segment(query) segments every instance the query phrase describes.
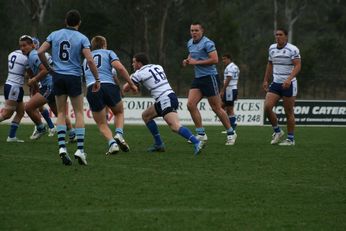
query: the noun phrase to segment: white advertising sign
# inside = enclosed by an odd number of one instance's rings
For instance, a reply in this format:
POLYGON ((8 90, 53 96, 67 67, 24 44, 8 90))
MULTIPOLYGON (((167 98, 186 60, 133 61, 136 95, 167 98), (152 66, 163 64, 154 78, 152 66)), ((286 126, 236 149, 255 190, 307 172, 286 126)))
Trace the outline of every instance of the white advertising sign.
MULTIPOLYGON (((241 99, 236 102, 234 107, 237 119, 239 125, 263 125, 263 100, 241 99)), ((142 112, 148 107, 152 105, 155 101, 151 98, 133 97, 124 97, 123 99, 125 115, 125 124, 143 124, 141 116, 142 112)), ((207 99, 203 99, 199 104, 198 107, 201 113, 204 125, 221 125, 221 123, 208 104, 207 99)), ((190 114, 187 109, 187 98, 179 98, 179 105, 178 112, 182 125, 192 125, 193 123, 190 114)), ((84 98, 84 108, 85 124, 95 124, 86 98, 84 98)), ((75 117, 72 108, 69 103, 68 113, 73 122, 75 117)), ((0 111, 3 111, 5 101, 3 95, 0 98, 0 111)), ((20 123, 33 123, 26 114, 20 123)), ((156 120, 158 124, 166 124, 161 117, 154 120, 156 120)), ((114 117, 110 112, 108 118, 109 121, 113 121, 114 117)), ((49 112, 54 123, 56 119, 52 112, 49 112)), ((30 97, 26 96, 24 98, 24 102, 28 101, 30 97)), ((11 119, 3 122, 9 123, 11 119)))

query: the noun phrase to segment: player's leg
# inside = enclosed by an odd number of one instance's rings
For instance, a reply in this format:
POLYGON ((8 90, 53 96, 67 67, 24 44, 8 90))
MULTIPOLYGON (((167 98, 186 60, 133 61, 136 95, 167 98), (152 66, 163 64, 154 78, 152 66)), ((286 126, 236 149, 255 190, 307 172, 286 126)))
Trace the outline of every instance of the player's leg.
MULTIPOLYGON (((108 142, 108 151, 105 155, 112 154, 116 154, 119 150, 119 148, 114 138, 111 130, 107 122, 107 117, 108 109, 105 102, 105 97, 108 98, 107 92, 107 88, 105 84, 101 84, 101 89, 97 92, 92 92, 92 86, 88 86, 87 93, 86 97, 89 103, 92 114, 94 119, 98 126, 99 130, 108 142)), ((113 97, 110 94, 109 97, 113 97)))
POLYGON ((28 115, 34 123, 36 126, 36 128, 34 132, 30 137, 30 139, 34 139, 32 140, 38 139, 47 132, 45 125, 42 123, 41 116, 38 109, 44 105, 47 101, 46 98, 39 93, 37 93, 33 95, 32 96, 28 102, 26 102, 25 106, 25 110, 28 115))
POLYGON ((288 97, 283 96, 283 104, 287 121, 287 139, 285 143, 289 142, 290 144, 294 145, 295 143, 294 139, 295 121, 294 108, 296 96, 288 97))
POLYGON ((77 140, 77 150, 74 155, 76 159, 78 159, 79 164, 83 165, 87 165, 85 152, 84 151, 84 145, 85 131, 84 116, 83 95, 84 94, 79 94, 81 95, 74 96, 70 96, 71 103, 74 111, 76 121, 75 125, 75 129, 77 140))
POLYGON ((225 111, 222 107, 221 99, 219 95, 214 95, 216 96, 209 96, 208 99, 209 104, 214 112, 220 120, 225 128, 226 128, 227 136, 226 146, 227 145, 234 145, 236 140, 237 135, 234 132, 230 124, 230 122, 227 115, 225 111))
POLYGON ((7 142, 20 142, 20 143, 24 142, 24 141, 17 138, 16 133, 19 126, 20 122, 24 115, 24 104, 21 100, 21 102, 17 102, 16 110, 16 113, 11 123, 9 133, 7 140, 7 142))
POLYGON ((102 84, 103 90, 104 88, 103 98, 102 98, 105 103, 112 112, 114 116, 115 135, 114 138, 122 151, 127 152, 130 150, 129 146, 126 142, 124 138, 124 109, 122 100, 121 95, 121 91, 118 85, 110 84, 102 84))
POLYGON ((200 152, 203 147, 203 141, 198 140, 187 127, 182 126, 179 120, 179 117, 177 113, 172 111, 164 115, 163 117, 166 122, 171 129, 173 131, 177 133, 184 138, 194 144, 194 154, 196 155, 200 152))
POLYGON ((107 153, 105 154, 115 154, 119 151, 119 147, 116 145, 116 141, 114 140, 112 132, 108 125, 106 117, 106 107, 105 107, 100 111, 92 111, 92 114, 95 121, 102 135, 104 136, 108 143, 108 147, 109 149, 107 153))
POLYGON ((124 111, 123 102, 121 101, 114 106, 109 108, 112 112, 114 116, 115 135, 114 138, 122 151, 127 152, 130 150, 129 146, 126 142, 123 136, 124 134, 124 129, 123 131, 124 125, 124 111))
POLYGON ((160 135, 157 124, 156 123, 153 119, 158 116, 158 115, 155 108, 155 104, 147 108, 142 114, 142 118, 147 127, 152 135, 154 139, 154 144, 153 146, 148 148, 148 151, 151 152, 157 151, 159 152, 163 152, 165 151, 165 147, 160 135))
POLYGON ((202 120, 200 112, 197 106, 203 97, 203 95, 200 89, 196 88, 191 88, 189 91, 188 96, 187 107, 190 113, 192 119, 195 125, 197 136, 198 139, 201 140, 206 141, 207 139, 206 132, 205 134, 205 129, 202 124, 202 120))
POLYGON ((277 103, 281 97, 281 96, 273 92, 268 92, 266 95, 264 105, 264 110, 272 126, 274 132, 272 136, 271 144, 275 144, 279 143, 281 138, 283 137, 284 133, 280 128, 278 124, 278 120, 276 115, 273 111, 273 108, 277 103))
POLYGON ((5 105, 2 111, 0 113, 0 122, 1 122, 10 118, 11 118, 15 111, 16 111, 18 103, 17 101, 20 93, 20 88, 7 84, 5 84, 4 87, 4 89, 5 105))
POLYGON ((18 103, 16 101, 12 100, 5 100, 5 105, 3 109, 0 114, 0 122, 1 122, 8 119, 12 117, 12 116, 16 110, 18 103))

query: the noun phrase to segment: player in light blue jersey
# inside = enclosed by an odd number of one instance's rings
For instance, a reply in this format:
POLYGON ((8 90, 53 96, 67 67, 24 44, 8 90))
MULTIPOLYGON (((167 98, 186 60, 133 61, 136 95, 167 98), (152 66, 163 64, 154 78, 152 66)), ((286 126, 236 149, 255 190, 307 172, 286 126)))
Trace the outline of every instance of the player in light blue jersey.
POLYGON ((192 65, 194 66, 195 73, 195 77, 189 90, 187 106, 195 125, 198 139, 205 141, 208 139, 204 129, 200 112, 197 106, 203 97, 207 97, 209 103, 212 109, 216 114, 226 129, 227 131, 227 138, 226 145, 234 145, 236 137, 228 119, 227 113, 223 110, 221 99, 219 93, 219 87, 220 83, 215 65, 218 63, 218 54, 214 42, 205 36, 204 35, 204 28, 200 23, 196 22, 191 24, 190 29, 191 36, 192 38, 188 41, 187 46, 189 53, 188 57, 183 60, 183 66, 192 65))
POLYGON ((295 123, 294 108, 295 101, 298 90, 296 76, 299 72, 301 68, 301 57, 298 48, 288 42, 288 33, 286 29, 278 28, 275 34, 276 43, 271 45, 269 48, 269 56, 263 83, 263 87, 266 92, 265 105, 265 111, 269 120, 272 125, 274 132, 272 136, 271 144, 277 144, 287 146, 295 145, 294 134, 295 123), (278 121, 276 114, 273 112, 273 108, 282 97, 286 117, 287 119, 287 139, 281 142, 281 138, 284 136, 284 132, 279 128, 278 121), (273 76, 273 81, 269 86, 268 82, 271 76, 273 76))
POLYGON ((124 112, 123 103, 121 97, 121 91, 119 86, 116 82, 113 72, 113 68, 120 74, 131 87, 134 92, 137 92, 137 87, 131 80, 127 71, 120 61, 117 55, 111 50, 107 50, 107 40, 102 36, 94 36, 91 41, 92 56, 98 69, 101 86, 100 90, 94 93, 92 89, 95 80, 86 60, 83 63, 83 68, 87 86, 87 97, 94 119, 97 124, 100 131, 108 142, 108 152, 105 154, 116 154, 119 150, 119 146, 122 151, 127 152, 129 151, 129 147, 123 138, 124 112), (107 107, 110 109, 115 117, 114 124, 116 129, 114 139, 112 132, 109 127, 107 121, 107 107))
POLYGON ((52 52, 53 67, 52 68, 55 97, 58 111, 57 127, 59 150, 59 154, 62 160, 63 164, 71 166, 72 162, 67 152, 65 143, 66 129, 65 121, 66 113, 67 97, 70 98, 76 118, 75 128, 77 139, 77 150, 74 154, 80 165, 87 165, 86 156, 84 149, 84 135, 85 137, 82 85, 81 75, 82 71, 81 66, 81 53, 86 58, 88 65, 91 70, 96 81, 93 87, 93 91, 98 91, 100 87, 100 82, 97 69, 92 57, 90 49, 90 43, 87 37, 78 31, 81 21, 80 13, 76 10, 71 10, 67 12, 65 20, 66 26, 65 28, 52 32, 41 46, 38 51, 39 56, 44 65, 50 70, 51 68, 48 64, 44 53, 51 48, 52 52))
MULTIPOLYGON (((165 146, 162 140, 156 123, 153 118, 159 117, 163 118, 172 130, 189 141, 194 144, 194 153, 195 155, 199 154, 205 142, 199 140, 193 135, 189 129, 181 125, 179 119, 177 112, 178 104, 178 100, 176 95, 169 83, 162 66, 154 64, 149 64, 149 60, 146 54, 143 53, 134 54, 132 65, 135 71, 131 76, 132 80, 138 85, 140 84, 149 90, 151 96, 155 99, 155 103, 146 109, 142 114, 142 118, 153 137, 155 144, 148 149, 149 152, 165 152, 165 146)), ((123 88, 125 92, 129 90, 129 85, 125 84, 123 88)))

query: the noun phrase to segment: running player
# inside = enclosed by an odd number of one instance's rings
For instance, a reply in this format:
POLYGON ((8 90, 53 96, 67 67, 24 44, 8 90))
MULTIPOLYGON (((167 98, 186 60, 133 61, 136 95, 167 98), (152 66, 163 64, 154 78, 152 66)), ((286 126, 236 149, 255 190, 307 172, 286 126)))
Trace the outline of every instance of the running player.
MULTIPOLYGON (((149 64, 149 60, 145 53, 138 53, 133 57, 132 65, 135 71, 131 78, 135 84, 141 84, 150 91, 151 95, 155 100, 154 104, 145 110, 142 114, 142 118, 153 137, 155 142, 153 146, 149 147, 148 152, 165 152, 165 146, 158 131, 158 127, 153 118, 162 117, 173 131, 177 133, 194 144, 194 154, 197 155, 203 147, 203 141, 198 140, 191 132, 188 128, 184 127, 180 124, 179 118, 177 112, 178 104, 178 100, 175 93, 168 82, 167 78, 162 66, 154 64, 149 64)), ((123 87, 125 93, 130 89, 130 87, 127 82, 123 87)))
POLYGON ((83 67, 87 86, 87 97, 94 119, 97 124, 100 131, 108 142, 108 152, 105 154, 116 154, 119 150, 119 146, 122 151, 127 152, 129 151, 129 147, 123 138, 124 112, 123 103, 121 99, 121 93, 119 85, 115 81, 114 72, 117 73, 125 79, 129 84, 134 92, 137 92, 137 87, 131 80, 127 71, 120 61, 117 55, 111 50, 107 50, 107 40, 102 36, 94 36, 91 41, 91 47, 93 58, 98 69, 101 85, 99 92, 93 92, 92 88, 95 80, 85 59, 83 63, 83 67), (114 121, 115 128, 115 134, 114 139, 112 132, 109 127, 107 121, 107 106, 116 118, 114 121), (117 71, 112 71, 112 67, 116 70, 117 71))
POLYGON ((20 41, 30 36, 26 35, 22 35, 19 40, 20 48, 22 50, 16 50, 12 52, 8 55, 8 76, 4 86, 5 106, 3 110, 0 114, 0 122, 11 118, 15 111, 16 113, 11 123, 10 128, 9 134, 7 138, 7 142, 24 142, 24 140, 21 140, 16 137, 16 133, 19 126, 20 122, 24 115, 24 105, 23 101, 24 91, 23 89, 25 73, 29 70, 28 60, 27 56, 22 53, 25 51, 25 48, 21 46, 20 41))

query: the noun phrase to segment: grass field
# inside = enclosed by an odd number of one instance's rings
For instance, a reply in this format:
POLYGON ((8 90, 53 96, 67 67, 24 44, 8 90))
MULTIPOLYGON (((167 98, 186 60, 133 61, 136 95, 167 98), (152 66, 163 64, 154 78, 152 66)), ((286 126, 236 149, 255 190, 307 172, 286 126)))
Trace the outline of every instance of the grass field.
MULTIPOLYGON (((89 166, 79 166, 76 161, 72 166, 63 166, 58 156, 56 138, 45 137, 35 142, 28 139, 33 127, 23 124, 18 132, 18 137, 26 139, 26 143, 20 144, 6 143, 8 125, 1 124, 0 129, 1 144, 0 161, 0 230, 158 230, 295 230, 346 230, 346 128, 337 128, 297 127, 296 132, 296 146, 292 147, 271 146, 269 142, 272 131, 270 127, 238 127, 238 141, 235 146, 224 146, 225 135, 221 133, 222 127, 206 127, 209 140, 207 146, 199 156, 194 157, 192 147, 180 137, 172 133, 164 126, 160 127, 167 149, 165 153, 145 153, 146 148, 152 141, 149 133, 144 126, 126 126, 126 138, 131 147, 131 152, 105 157, 106 144, 95 126, 87 126, 86 147, 89 166)), ((68 144, 68 149, 72 154, 75 150, 75 144, 68 144)))

